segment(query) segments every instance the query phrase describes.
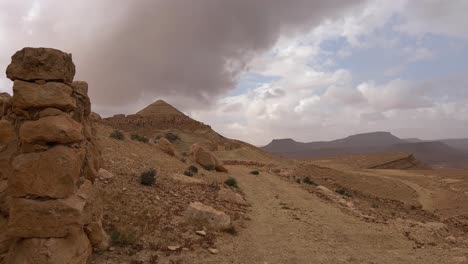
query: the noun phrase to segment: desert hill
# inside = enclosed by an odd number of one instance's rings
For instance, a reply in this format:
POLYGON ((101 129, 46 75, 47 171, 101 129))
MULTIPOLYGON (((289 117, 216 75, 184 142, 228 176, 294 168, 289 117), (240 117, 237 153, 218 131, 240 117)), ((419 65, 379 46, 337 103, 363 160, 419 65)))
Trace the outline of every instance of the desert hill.
POLYGON ((418 159, 426 163, 436 164, 439 163, 452 163, 456 164, 468 161, 468 153, 461 149, 455 148, 451 146, 464 146, 457 141, 447 141, 454 142, 450 146, 443 142, 435 141, 422 141, 415 139, 401 139, 387 132, 375 132, 355 135, 340 139, 324 142, 315 142, 305 143, 297 142, 291 139, 286 139, 274 140, 269 144, 261 148, 271 153, 289 157, 300 158, 332 156, 348 154, 360 154, 386 152, 401 152, 412 153, 418 159))

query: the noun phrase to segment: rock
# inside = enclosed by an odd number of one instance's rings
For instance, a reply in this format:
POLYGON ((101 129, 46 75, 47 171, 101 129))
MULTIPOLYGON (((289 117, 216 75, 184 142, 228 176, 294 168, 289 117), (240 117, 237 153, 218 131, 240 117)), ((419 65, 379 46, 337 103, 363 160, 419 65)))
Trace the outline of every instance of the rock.
POLYGON ((24 122, 19 131, 20 141, 28 143, 34 143, 38 142, 67 144, 81 141, 84 139, 82 131, 83 129, 81 124, 73 120, 70 116, 65 114, 66 115, 50 116, 44 117, 34 121, 28 121, 24 122))
POLYGON ((196 234, 201 236, 205 236, 208 234, 203 230, 199 230, 201 231, 196 231, 196 234))
POLYGON ((169 155, 174 156, 175 156, 175 149, 173 145, 170 141, 165 138, 160 138, 156 144, 157 147, 162 151, 169 155))
POLYGON ((219 250, 214 248, 208 248, 208 251, 213 254, 215 254, 219 253, 219 250))
POLYGON ((64 112, 58 109, 54 108, 47 108, 38 113, 40 118, 48 116, 55 116, 64 114, 64 112))
POLYGON ((3 214, 3 216, 8 216, 9 212, 9 208, 10 208, 9 204, 10 204, 11 197, 7 195, 7 180, 1 180, 0 178, 0 218, 3 214))
POLYGON ((182 183, 191 184, 205 184, 205 182, 203 180, 187 176, 179 174, 172 174, 170 177, 174 180, 182 183))
POLYGON ((48 238, 53 237, 58 238, 65 237, 73 231, 82 229, 82 215, 85 205, 85 201, 77 196, 73 196, 65 199, 49 200, 44 201, 19 198, 12 198, 10 206, 10 213, 8 227, 8 234, 14 237, 21 238, 48 238))
POLYGON ((216 230, 222 230, 227 229, 231 227, 231 220, 229 216, 223 212, 216 210, 209 206, 203 204, 199 202, 195 202, 190 204, 185 214, 186 221, 193 224, 207 227, 216 230))
POLYGON ((94 249, 98 251, 104 251, 108 249, 110 245, 110 237, 107 235, 102 226, 102 221, 97 221, 99 222, 92 222, 89 224, 85 226, 85 231, 94 249))
POLYGON ((99 179, 104 180, 108 180, 113 178, 114 176, 113 174, 106 170, 102 168, 100 170, 99 168, 98 175, 99 179))
POLYGON ((17 242, 11 249, 8 257, 6 263, 45 264, 87 264, 92 251, 90 243, 88 239, 82 230, 80 230, 72 233, 64 238, 47 238, 43 239, 39 238, 35 238, 25 239, 17 242))
POLYGON ((1 256, 2 255, 8 252, 9 249, 14 242, 14 239, 8 235, 6 231, 7 225, 7 219, 0 215, 0 263, 2 263, 1 260, 2 259, 1 256))
POLYGON ((7 114, 7 109, 6 109, 9 102, 11 98, 11 96, 7 93, 0 93, 0 118, 5 115, 7 114))
POLYGON ((171 251, 176 251, 180 249, 182 247, 180 246, 176 245, 178 246, 168 246, 167 248, 171 251))
POLYGON ((334 194, 331 190, 324 186, 319 185, 319 186, 316 187, 318 190, 325 194, 332 195, 330 194, 334 194))
POLYGON ((23 197, 27 195, 33 195, 42 197, 59 198, 64 198, 73 194, 76 190, 76 185, 80 176, 81 164, 80 160, 83 160, 83 153, 76 149, 58 145, 46 151, 34 153, 22 154, 14 158, 12 164, 14 177, 9 177, 9 182, 8 193, 15 197, 23 197))
POLYGON ((13 81, 17 80, 30 81, 40 80, 51 81, 56 81, 68 83, 72 83, 75 73, 75 66, 72 60, 71 54, 68 54, 56 49, 46 48, 25 48, 15 53, 12 57, 11 64, 7 67, 6 74, 9 79, 13 81))
POLYGON ((219 200, 228 202, 236 204, 245 205, 247 204, 243 197, 239 194, 232 191, 228 189, 223 188, 219 190, 217 195, 219 200))
POLYGON ((199 144, 193 144, 191 148, 191 152, 193 157, 195 161, 205 168, 207 168, 211 167, 221 172, 227 172, 227 170, 223 165, 223 164, 213 153, 208 150, 204 148, 199 144))
POLYGON ((0 144, 7 144, 14 140, 15 138, 15 132, 14 128, 12 124, 6 120, 0 120, 0 144))
POLYGON ((457 240, 456 239, 454 236, 451 235, 446 237, 445 236, 445 240, 449 243, 455 244, 457 240))
POLYGON ((90 100, 88 96, 88 85, 86 82, 82 81, 76 81, 71 84, 71 86, 75 92, 76 96, 77 96, 81 106, 83 107, 84 115, 86 116, 90 115, 91 111, 91 104, 90 100))
POLYGON ((20 81, 15 81, 13 87, 14 94, 11 100, 11 105, 15 108, 26 110, 37 108, 44 108, 51 107, 66 111, 76 109, 76 101, 72 96, 73 89, 65 84, 56 82, 51 82, 41 85, 20 81))
POLYGON ((102 119, 100 115, 94 112, 91 112, 89 117, 91 121, 95 121, 93 122, 100 121, 102 119))

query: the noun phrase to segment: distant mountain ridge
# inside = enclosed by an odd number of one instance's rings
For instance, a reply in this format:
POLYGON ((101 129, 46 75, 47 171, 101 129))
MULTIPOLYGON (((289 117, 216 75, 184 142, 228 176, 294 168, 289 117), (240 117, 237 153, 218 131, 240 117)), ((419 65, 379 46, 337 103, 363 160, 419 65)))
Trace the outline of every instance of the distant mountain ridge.
POLYGON ((296 158, 302 158, 324 156, 333 156, 345 154, 360 154, 382 152, 404 152, 411 153, 424 162, 435 164, 435 163, 468 162, 468 139, 449 139, 438 141, 424 141, 416 138, 406 139, 401 139, 388 132, 372 132, 353 135, 340 139, 329 141, 323 141, 304 143, 295 141, 292 139, 276 139, 261 149, 265 150, 273 154, 296 158))

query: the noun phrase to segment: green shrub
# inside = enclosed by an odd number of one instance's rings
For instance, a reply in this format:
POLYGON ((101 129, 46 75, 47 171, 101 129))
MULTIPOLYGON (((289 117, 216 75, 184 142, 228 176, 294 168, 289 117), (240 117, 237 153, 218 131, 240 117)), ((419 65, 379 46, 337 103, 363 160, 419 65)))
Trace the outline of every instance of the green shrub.
POLYGON ((133 245, 137 243, 137 238, 135 234, 131 232, 120 232, 116 230, 113 230, 110 236, 111 238, 112 244, 118 246, 126 246, 133 245))
POLYGON ((149 139, 147 137, 137 134, 132 134, 131 137, 131 139, 137 141, 147 143, 149 142, 149 139))
POLYGON ((152 169, 150 169, 148 170, 143 172, 140 176, 140 180, 141 184, 146 186, 150 186, 154 184, 156 180, 156 170, 152 169))
POLYGON ((237 185, 237 180, 235 178, 231 177, 224 181, 225 184, 231 187, 237 187, 235 188, 239 187, 237 185))
POLYGON ((165 132, 164 137, 167 139, 172 143, 180 139, 177 135, 169 132, 167 133, 166 134, 165 132))
POLYGON ((196 166, 192 165, 190 166, 189 166, 187 170, 193 173, 194 174, 198 173, 198 168, 196 166))
POLYGON ((306 177, 301 181, 305 184, 314 185, 314 186, 318 186, 318 184, 317 184, 312 180, 308 177, 306 177))
POLYGON ((251 171, 250 174, 254 175, 258 175, 261 173, 259 171, 255 170, 256 171, 251 171))
POLYGON ((352 194, 344 188, 340 188, 336 190, 337 193, 344 196, 351 197, 352 197, 352 194))
POLYGON ((213 171, 217 169, 216 168, 214 165, 211 164, 203 166, 205 170, 209 171, 213 171))
POLYGON ((122 131, 118 130, 114 130, 110 135, 110 137, 118 140, 122 140, 126 137, 125 136, 122 131))
POLYGON ((192 177, 193 175, 193 173, 191 171, 187 170, 185 172, 184 170, 184 175, 187 176, 192 177))

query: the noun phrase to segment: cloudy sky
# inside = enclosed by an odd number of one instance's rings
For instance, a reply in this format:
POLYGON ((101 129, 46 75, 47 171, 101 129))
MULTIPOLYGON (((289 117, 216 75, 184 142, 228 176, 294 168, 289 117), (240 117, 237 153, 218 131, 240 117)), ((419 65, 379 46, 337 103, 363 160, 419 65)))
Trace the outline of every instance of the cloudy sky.
MULTIPOLYGON (((104 116, 120 113, 134 113, 155 100, 164 99, 191 116, 210 125, 223 135, 259 145, 265 144, 274 138, 293 138, 299 141, 329 140, 357 133, 375 131, 389 131, 400 137, 418 137, 424 139, 468 137, 468 1, 462 0, 378 0, 374 1, 250 0, 134 0, 24 0, 18 1, 0 0, 0 68, 5 69, 15 51, 25 46, 39 46, 54 47, 72 53, 77 69, 76 79, 88 81, 94 110, 104 116)), ((12 83, 2 74, 0 78, 0 92, 11 92, 12 83)))

